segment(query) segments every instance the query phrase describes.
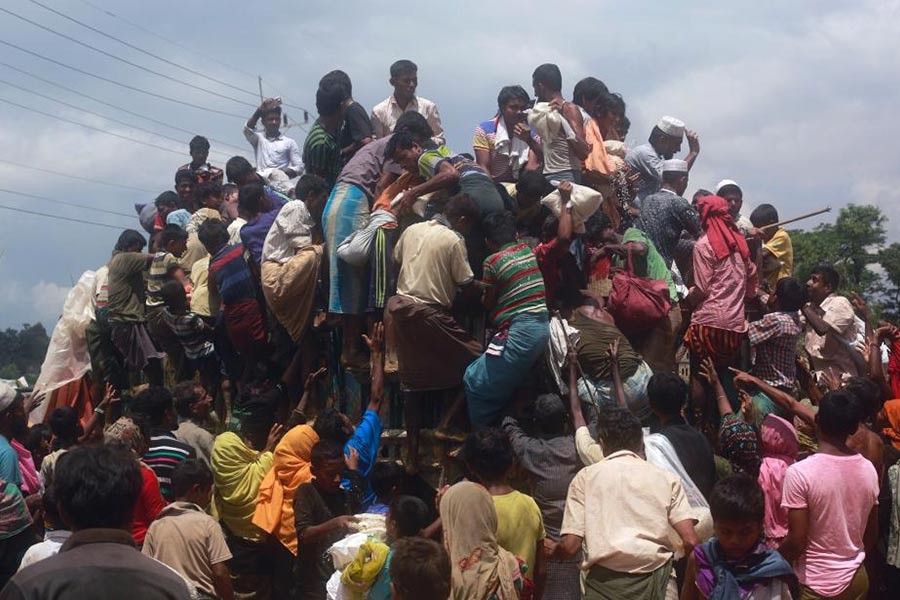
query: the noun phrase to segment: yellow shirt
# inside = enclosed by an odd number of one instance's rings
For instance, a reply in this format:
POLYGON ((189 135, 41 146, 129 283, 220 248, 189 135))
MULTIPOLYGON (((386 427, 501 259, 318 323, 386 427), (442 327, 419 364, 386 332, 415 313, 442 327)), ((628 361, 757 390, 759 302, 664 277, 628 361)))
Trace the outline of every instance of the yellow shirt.
POLYGON ((764 244, 764 248, 772 255, 779 265, 779 268, 767 274, 767 279, 771 290, 774 290, 778 280, 787 277, 791 277, 793 273, 793 252, 792 243, 789 234, 780 227, 770 240, 764 244))
POLYGON ((497 540, 499 545, 524 561, 528 568, 526 576, 529 580, 533 580, 535 565, 535 553, 538 542, 545 537, 545 533, 541 512, 533 498, 518 491, 514 491, 508 494, 492 496, 497 514, 498 523, 497 540))
POLYGON ((474 278, 467 259, 465 242, 462 236, 435 219, 409 226, 400 237, 394 250, 394 260, 400 264, 400 269, 397 282, 397 293, 414 298, 422 302, 440 305, 448 309, 452 304, 458 287, 469 282, 474 278))
POLYGON ((191 311, 199 315, 206 317, 213 317, 217 315, 219 311, 219 301, 218 297, 208 286, 209 265, 210 257, 208 254, 192 264, 191 275, 193 287, 190 303, 191 311))

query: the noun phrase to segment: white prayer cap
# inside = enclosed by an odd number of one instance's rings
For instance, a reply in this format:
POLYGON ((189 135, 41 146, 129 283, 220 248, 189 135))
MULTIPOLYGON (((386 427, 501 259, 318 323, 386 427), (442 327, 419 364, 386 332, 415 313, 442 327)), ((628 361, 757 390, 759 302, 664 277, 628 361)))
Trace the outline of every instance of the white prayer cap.
POLYGON ((679 119, 669 116, 663 116, 659 121, 656 126, 659 129, 664 133, 673 137, 681 138, 683 136, 685 129, 685 123, 679 119))
POLYGON ((17 396, 16 390, 6 383, 0 382, 0 413, 7 410, 14 402, 17 396))
POLYGON ((677 159, 664 160, 662 169, 663 173, 669 172, 680 173, 688 173, 689 169, 687 162, 685 160, 677 159))
POLYGON ((729 179, 722 179, 716 186, 716 191, 717 196, 721 191, 722 189, 728 186, 734 186, 740 190, 740 187, 736 181, 729 179))

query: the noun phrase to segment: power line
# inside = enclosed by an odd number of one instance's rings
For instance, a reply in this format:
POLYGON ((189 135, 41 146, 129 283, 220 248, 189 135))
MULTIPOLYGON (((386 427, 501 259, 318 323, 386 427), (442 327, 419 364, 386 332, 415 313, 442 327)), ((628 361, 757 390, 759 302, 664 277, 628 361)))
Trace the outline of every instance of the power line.
MULTIPOLYGON (((130 128, 181 144, 183 140, 172 137, 147 129, 92 111, 77 106, 58 99, 5 80, 0 78, 1 83, 37 96, 83 112, 130 128)), ((220 155, 230 158, 229 154, 219 151, 212 150, 220 155)))
POLYGON ((202 72, 183 65, 143 49, 127 41, 112 35, 79 20, 58 10, 48 6, 36 0, 29 0, 31 3, 79 25, 96 33, 165 63, 193 74, 202 77, 218 84, 249 95, 255 98, 256 93, 231 84, 208 75, 202 72))
POLYGON ((4 98, 0 98, 0 102, 4 102, 22 109, 83 127, 122 139, 175 154, 183 155, 183 151, 176 150, 113 132, 100 128, 75 121, 23 105, 4 98))
POLYGON ((47 197, 8 189, 0 188, 0 192, 30 198, 37 199, 54 203, 90 210, 102 213, 124 217, 134 220, 137 215, 135 214, 120 213, 115 211, 105 209, 56 199, 47 197))
POLYGON ((0 39, 0 43, 13 48, 30 55, 65 68, 127 89, 172 102, 213 113, 240 119, 246 119, 246 115, 241 115, 218 110, 162 95, 92 73, 88 71, 63 63, 59 61, 42 55, 7 41, 0 39))
POLYGON ((106 186, 119 188, 134 191, 149 193, 153 194, 158 192, 158 191, 116 183, 104 181, 47 169, 33 166, 4 159, 0 159, 1 163, 25 169, 54 175, 106 186))
MULTIPOLYGON (((87 0, 79 0, 84 4, 109 16, 125 23, 145 33, 178 47, 191 53, 201 56, 207 60, 214 62, 235 72, 251 78, 256 79, 257 75, 249 73, 229 64, 208 55, 204 55, 196 50, 185 45, 177 41, 154 32, 139 24, 110 11, 87 0)), ((313 111, 301 106, 291 104, 284 102, 283 106, 312 113, 313 111)))
MULTIPOLYGON (((44 78, 2 61, 0 61, 0 65, 48 84, 93 101, 148 121, 192 136, 196 134, 196 131, 181 128, 114 104, 105 101, 72 88, 44 78)), ((208 140, 222 146, 228 147, 243 153, 245 149, 211 137, 207 137, 208 140)))
POLYGON ((255 74, 249 73, 216 58, 208 55, 203 55, 195 49, 187 46, 177 41, 152 31, 135 22, 110 11, 87 0, 79 0, 84 4, 109 16, 125 23, 143 32, 189 52, 201 56, 207 60, 214 62, 233 71, 254 79, 258 76, 255 74))
POLYGON ((19 212, 27 214, 61 220, 71 223, 77 223, 86 224, 110 228, 122 231, 126 227, 107 224, 98 222, 66 217, 15 207, 0 204, 0 209, 3 209, 15 212, 19 212))
POLYGON ((218 97, 246 106, 250 105, 247 101, 232 97, 166 74, 162 73, 126 59, 97 47, 55 30, 0 6, 0 11, 19 19, 41 29, 120 62, 163 78, 218 97))

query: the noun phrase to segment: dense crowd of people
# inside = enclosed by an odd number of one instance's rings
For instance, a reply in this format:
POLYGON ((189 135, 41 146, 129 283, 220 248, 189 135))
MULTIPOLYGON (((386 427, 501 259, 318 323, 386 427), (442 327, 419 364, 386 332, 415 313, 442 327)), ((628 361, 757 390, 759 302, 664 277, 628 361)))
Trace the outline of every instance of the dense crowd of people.
POLYGON ((661 116, 644 144, 627 148, 626 103, 596 77, 581 79, 567 99, 559 67, 544 63, 533 72, 534 99, 518 84, 500 89, 495 115, 475 126, 471 153, 448 148, 437 104, 417 95, 417 66, 402 59, 390 67, 391 95, 369 112, 353 99, 350 77, 340 70, 322 76, 316 95, 317 117, 302 146, 283 133, 280 99, 265 99, 243 128, 255 162, 236 155, 221 168, 208 163, 210 143, 199 135, 190 140, 190 162, 176 169, 173 189, 138 209, 143 232, 126 229, 93 279, 92 320, 84 335, 92 363, 80 396, 0 390, 0 598, 439 599, 455 600, 896 598, 900 591, 900 401, 900 338, 896 326, 873 319, 864 298, 844 296, 838 270, 822 263, 804 281, 794 276, 792 242, 776 207, 762 203, 745 216, 741 186, 730 178, 684 199, 700 138, 675 116, 661 116), (405 429, 400 454, 381 443, 386 428, 405 429), (364 381, 369 393, 347 394, 351 381, 364 381), (28 419, 40 402, 46 409, 40 423, 28 419))

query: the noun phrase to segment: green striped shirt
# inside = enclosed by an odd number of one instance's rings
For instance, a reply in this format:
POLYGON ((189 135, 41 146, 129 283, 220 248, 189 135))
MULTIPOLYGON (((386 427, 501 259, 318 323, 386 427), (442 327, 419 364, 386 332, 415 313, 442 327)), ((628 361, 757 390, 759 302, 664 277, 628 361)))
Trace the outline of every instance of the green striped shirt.
POLYGON ((520 313, 532 312, 539 313, 547 311, 544 282, 533 251, 526 244, 514 243, 505 247, 485 260, 483 280, 485 284, 497 288, 497 303, 490 315, 493 322, 497 327, 505 327, 520 313))
POLYGON ((313 126, 308 134, 304 144, 302 159, 306 173, 317 175, 323 178, 327 183, 329 187, 333 186, 339 176, 342 166, 342 160, 338 143, 332 135, 317 121, 313 126))

